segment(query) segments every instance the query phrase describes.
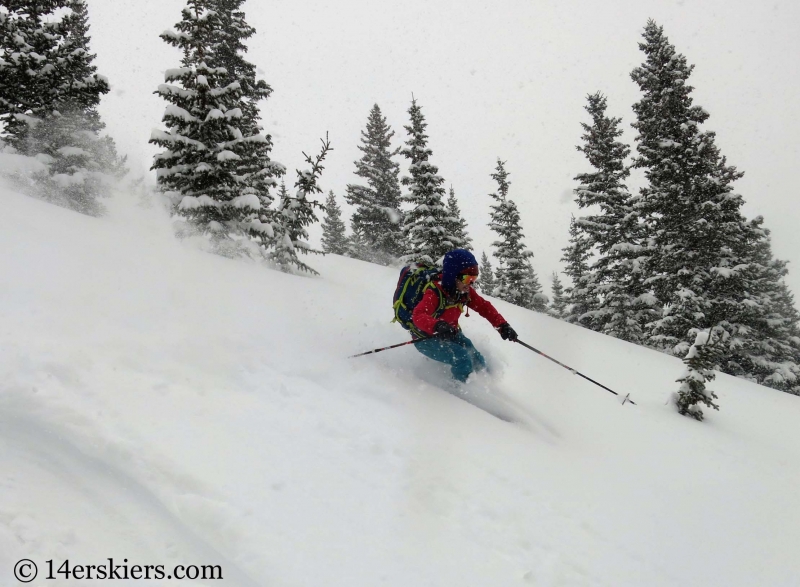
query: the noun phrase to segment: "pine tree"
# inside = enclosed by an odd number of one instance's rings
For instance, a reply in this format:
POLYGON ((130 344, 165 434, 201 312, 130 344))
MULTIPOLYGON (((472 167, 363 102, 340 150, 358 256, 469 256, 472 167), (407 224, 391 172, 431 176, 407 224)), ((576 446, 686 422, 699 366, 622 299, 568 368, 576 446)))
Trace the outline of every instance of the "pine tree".
POLYGON ((366 130, 361 132, 361 144, 358 148, 363 154, 360 160, 356 161, 356 175, 364 179, 367 185, 348 184, 345 198, 348 203, 356 208, 351 220, 351 225, 354 231, 358 231, 366 242, 367 260, 384 264, 389 264, 403 252, 403 237, 401 229, 402 215, 400 211, 401 194, 399 180, 399 164, 391 159, 401 150, 391 148, 391 140, 394 134, 376 103, 369 114, 366 130))
POLYGON ((455 246, 459 248, 471 249, 472 245, 472 239, 468 236, 467 223, 463 218, 457 201, 453 187, 451 185, 446 207, 448 217, 446 229, 448 233, 452 235, 455 242, 455 246))
POLYGON ((649 237, 645 284, 651 286, 664 312, 653 324, 649 343, 677 355, 686 354, 695 332, 712 328, 725 330, 718 338, 723 347, 747 335, 749 318, 741 315, 741 306, 748 297, 746 272, 740 270, 748 264, 748 224, 740 212, 743 201, 733 190, 732 183, 743 175, 721 157, 713 132, 701 131, 699 127, 710 116, 705 110, 692 104, 692 88, 687 82, 693 69, 668 41, 661 27, 651 20, 647 24, 641 46, 647 61, 630 74, 644 94, 635 106, 638 154, 634 165, 645 170, 648 185, 641 189, 636 207, 645 218, 649 237))
POLYGON ((402 178, 402 184, 409 187, 409 193, 405 199, 412 207, 404 216, 402 228, 406 249, 401 261, 408 263, 417 262, 432 265, 438 262, 446 252, 457 247, 456 239, 447 231, 447 211, 444 205, 444 179, 438 175, 438 168, 428 161, 433 152, 427 147, 428 136, 424 133, 427 125, 416 100, 412 100, 412 104, 409 110, 411 124, 405 127, 408 133, 408 140, 400 153, 410 160, 410 175, 402 178))
POLYGON ((631 342, 640 343, 645 339, 645 324, 654 319, 656 313, 652 306, 656 301, 644 285, 640 267, 645 258, 644 247, 640 245, 643 236, 632 198, 624 183, 630 172, 624 162, 630 151, 628 146, 617 140, 622 134, 620 118, 606 117, 607 99, 599 92, 588 96, 587 112, 591 115, 592 125, 582 123, 584 144, 576 148, 585 154, 595 172, 579 174, 575 179, 581 183, 575 191, 578 207, 598 209, 598 213, 579 218, 574 228, 585 235, 585 243, 595 252, 595 259, 585 275, 581 276, 579 287, 586 290, 587 305, 582 322, 593 329, 631 342))
POLYGON ((28 137, 31 128, 52 114, 62 102, 65 94, 64 80, 60 68, 54 67, 58 60, 67 58, 61 47, 65 42, 66 33, 64 19, 56 19, 56 12, 69 7, 69 0, 5 0, 2 5, 7 11, 0 11, 0 106, 0 114, 4 123, 5 142, 22 154, 29 154, 28 137))
POLYGON ((280 200, 276 213, 274 250, 270 252, 269 259, 284 272, 289 272, 293 267, 312 274, 318 275, 317 271, 299 259, 298 254, 323 254, 323 252, 311 248, 307 241, 308 235, 306 228, 317 221, 316 210, 325 207, 310 197, 323 191, 317 184, 324 168, 322 163, 331 149, 327 136, 322 142, 321 152, 313 160, 309 155, 303 154, 310 168, 305 170, 297 170, 297 179, 295 183, 296 195, 290 196, 285 184, 281 183, 280 200))
POLYGON ((88 12, 84 0, 69 0, 65 2, 40 2, 8 2, 9 13, 0 15, 3 56, 0 60, 0 105, 9 141, 17 151, 46 163, 47 171, 34 176, 34 190, 41 197, 86 214, 100 215, 104 208, 97 198, 109 194, 110 181, 125 174, 125 159, 118 157, 113 139, 99 134, 105 127, 97 111, 101 96, 109 91, 108 81, 98 74, 89 46, 88 12), (70 8, 59 21, 55 11, 64 8, 70 8))
POLYGON ((255 131, 254 120, 244 117, 254 95, 245 96, 242 89, 249 84, 248 74, 239 73, 236 80, 225 66, 233 50, 225 43, 233 37, 224 34, 225 18, 220 13, 220 0, 189 0, 175 31, 166 31, 160 36, 165 42, 183 51, 182 67, 165 71, 165 82, 155 92, 170 103, 163 116, 167 131, 153 131, 151 142, 166 150, 156 155, 153 166, 160 188, 173 200, 175 213, 212 238, 222 253, 238 246, 248 253, 251 238, 259 240, 268 247, 284 236, 276 234, 274 213, 267 208, 272 201, 269 189, 284 172, 284 167, 268 159, 272 141, 255 131))
POLYGON ((369 244, 363 234, 363 228, 359 227, 354 227, 350 236, 347 240, 347 248, 346 255, 355 259, 363 260, 369 257, 370 253, 369 248, 369 244))
MULTIPOLYGON (((257 135, 262 131, 258 103, 269 98, 273 90, 264 80, 256 79, 256 66, 245 59, 244 55, 248 50, 246 43, 257 31, 248 24, 241 8, 245 0, 213 0, 211 6, 220 18, 220 27, 215 32, 217 36, 213 58, 216 66, 224 67, 231 82, 239 83, 242 96, 242 115, 240 128, 247 130, 246 135, 257 135)), ((267 144, 272 145, 271 137, 266 134, 267 144)))
POLYGON ((568 299, 564 292, 564 288, 556 272, 553 272, 552 277, 552 288, 551 286, 553 297, 552 302, 548 311, 549 315, 559 319, 563 319, 566 316, 567 312, 568 299))
POLYGON ((273 91, 267 82, 256 77, 256 66, 244 57, 248 50, 246 43, 257 31, 247 23, 245 15, 241 8, 245 0, 212 0, 210 5, 219 18, 219 27, 213 31, 216 36, 213 53, 206 54, 206 63, 225 69, 228 84, 238 84, 241 93, 239 104, 241 115, 236 126, 230 130, 236 137, 240 133, 243 140, 236 152, 240 158, 236 161, 235 174, 241 195, 253 194, 260 200, 260 209, 252 209, 244 220, 244 231, 259 241, 264 249, 271 250, 275 245, 274 224, 280 220, 275 217, 276 211, 270 207, 274 200, 271 190, 277 186, 277 180, 287 172, 283 165, 271 159, 273 144, 272 136, 263 132, 259 109, 259 102, 268 99, 273 91))
POLYGON ((746 299, 736 307, 731 308, 729 322, 740 325, 727 351, 726 359, 721 368, 723 372, 748 379, 787 392, 800 395, 800 338, 797 333, 800 316, 795 307, 793 297, 785 283, 784 278, 788 272, 785 261, 774 259, 772 255, 768 230, 762 227, 763 218, 759 217, 750 222, 749 262, 746 267, 736 268, 742 273, 746 283, 746 299))
POLYGON ((677 380, 681 385, 675 397, 675 404, 680 414, 689 416, 699 421, 704 420, 704 414, 698 404, 703 404, 716 410, 720 408, 713 401, 718 398, 713 391, 707 389, 705 384, 715 378, 714 370, 718 368, 722 353, 720 342, 728 335, 724 329, 718 327, 703 331, 691 331, 696 338, 683 360, 686 367, 685 373, 677 380))
MULTIPOLYGON (((767 326, 776 329, 775 338, 780 341, 779 351, 776 355, 775 364, 780 365, 764 378, 762 384, 800 396, 800 318, 793 295, 785 281, 781 278, 771 286, 769 296, 772 301, 773 314, 777 322, 766 321, 767 326)), ((785 275, 785 262, 776 260, 774 263, 776 267, 776 272, 785 275)))
POLYGON ((502 161, 498 159, 496 170, 491 176, 498 184, 498 191, 489 195, 497 202, 491 208, 491 221, 489 226, 501 238, 491 244, 497 251, 493 254, 499 263, 495 273, 496 285, 493 295, 518 306, 539 311, 546 311, 547 298, 541 293, 542 289, 530 260, 533 256, 523 242, 524 236, 521 225, 521 218, 515 203, 508 198, 509 185, 508 176, 502 161))
POLYGON ((326 215, 322 225, 323 234, 321 240, 323 251, 327 253, 342 255, 346 254, 348 250, 348 241, 346 235, 346 227, 344 222, 341 218, 341 210, 337 203, 333 191, 329 191, 325 204, 325 209, 326 215))
POLYGON ((494 272, 489 259, 485 251, 481 254, 480 275, 480 279, 475 282, 477 289, 485 295, 494 296, 494 292, 496 287, 496 282, 494 276, 494 272))
POLYGON ((569 233, 570 237, 568 246, 563 249, 564 254, 561 259, 565 264, 565 274, 571 279, 572 285, 565 289, 568 306, 564 319, 568 322, 585 326, 584 318, 590 310, 596 306, 596 301, 589 297, 587 283, 589 272, 589 266, 588 262, 591 256, 590 247, 586 236, 578 227, 577 222, 573 216, 570 221, 569 233))

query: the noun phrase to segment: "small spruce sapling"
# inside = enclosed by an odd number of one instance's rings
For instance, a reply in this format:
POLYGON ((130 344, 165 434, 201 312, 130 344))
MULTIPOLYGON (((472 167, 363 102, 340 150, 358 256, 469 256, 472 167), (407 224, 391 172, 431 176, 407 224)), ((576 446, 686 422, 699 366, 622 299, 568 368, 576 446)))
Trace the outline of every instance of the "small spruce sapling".
POLYGON ((701 331, 695 331, 695 340, 683 360, 687 371, 677 380, 681 385, 674 399, 679 413, 701 421, 705 418, 699 404, 718 410, 718 405, 713 401, 718 398, 713 391, 706 388, 706 383, 713 380, 715 376, 714 370, 719 367, 719 362, 723 355, 721 345, 728 334, 723 328, 716 327, 701 331))

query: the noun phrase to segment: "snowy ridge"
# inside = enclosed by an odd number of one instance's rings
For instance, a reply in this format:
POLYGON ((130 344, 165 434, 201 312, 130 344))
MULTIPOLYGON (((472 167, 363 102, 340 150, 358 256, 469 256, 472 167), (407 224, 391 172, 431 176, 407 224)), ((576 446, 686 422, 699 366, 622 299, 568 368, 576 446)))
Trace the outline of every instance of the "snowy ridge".
POLYGON ((499 302, 497 306, 527 342, 637 401, 637 406, 621 406, 615 397, 519 346, 503 342, 479 316, 461 318, 466 332, 487 355, 494 371, 493 380, 474 383, 475 394, 487 388, 515 411, 522 423, 508 424, 440 390, 447 373, 408 347, 348 361, 348 354, 406 340, 401 328, 388 322, 396 270, 334 256, 314 259, 321 278, 293 276, 207 254, 173 240, 158 213, 121 200, 112 202, 110 219, 91 219, 0 188, 5 213, 0 219, 0 487, 0 572, 6 573, 20 557, 97 565, 110 556, 143 564, 220 564, 230 585, 424 585, 799 586, 800 461, 799 398, 721 375, 713 384, 721 407, 701 424, 679 416, 666 404, 683 369, 675 359, 499 302))

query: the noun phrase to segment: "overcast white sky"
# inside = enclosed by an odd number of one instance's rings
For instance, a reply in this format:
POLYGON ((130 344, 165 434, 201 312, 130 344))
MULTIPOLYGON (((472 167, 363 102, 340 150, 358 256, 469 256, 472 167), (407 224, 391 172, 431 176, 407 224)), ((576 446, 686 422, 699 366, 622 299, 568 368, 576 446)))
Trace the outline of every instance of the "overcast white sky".
MULTIPOLYGON (((434 163, 455 191, 479 253, 494 239, 487 227, 491 176, 498 157, 506 161, 512 184, 510 194, 520 207, 527 243, 535 255, 534 266, 548 292, 551 272, 561 269, 561 249, 567 244, 569 217, 578 210, 572 200, 573 176, 590 169, 575 145, 579 144, 586 94, 600 90, 609 96, 609 115, 622 116, 627 140, 633 147, 632 108, 640 96, 628 73, 644 60, 637 46, 647 18, 655 18, 676 46, 696 67, 691 80, 694 100, 712 115, 705 127, 717 132, 717 143, 730 162, 747 173, 736 186, 747 202, 746 214, 765 216, 777 257, 791 260, 789 284, 800 297, 800 207, 797 203, 800 130, 800 2, 789 0, 773 2, 733 0, 671 1, 650 0, 558 1, 407 0, 392 3, 363 0, 248 0, 245 5, 248 20, 258 31, 248 54, 275 93, 262 107, 264 127, 275 139, 274 157, 292 171, 302 164, 301 151, 314 152, 327 131, 334 147, 321 183, 343 200, 345 185, 355 180, 353 162, 361 155, 357 147, 370 107, 377 102, 396 132, 396 147, 404 140, 412 91, 426 115, 434 163)), ((157 34, 177 23, 186 0, 88 0, 97 65, 113 86, 101 107, 109 132, 137 166, 147 169, 154 151, 147 143, 151 128, 159 127, 165 103, 152 93, 163 80, 163 70, 179 65, 180 54, 160 40, 157 34)))

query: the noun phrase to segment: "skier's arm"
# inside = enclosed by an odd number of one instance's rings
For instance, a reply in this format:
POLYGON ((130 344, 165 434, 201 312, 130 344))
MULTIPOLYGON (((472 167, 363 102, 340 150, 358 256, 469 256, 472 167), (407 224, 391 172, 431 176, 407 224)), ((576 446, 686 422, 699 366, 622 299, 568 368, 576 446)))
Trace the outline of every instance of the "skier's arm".
POLYGON ((493 327, 497 328, 508 321, 495 309, 495 308, 490 302, 479 295, 475 290, 471 288, 469 294, 469 300, 468 307, 474 310, 480 315, 489 321, 493 327))
POLYGON ((425 293, 422 299, 415 307, 412 314, 412 321, 417 328, 429 335, 433 336, 435 327, 438 320, 434 318, 434 314, 437 310, 439 305, 439 298, 436 291, 430 287, 425 293))

